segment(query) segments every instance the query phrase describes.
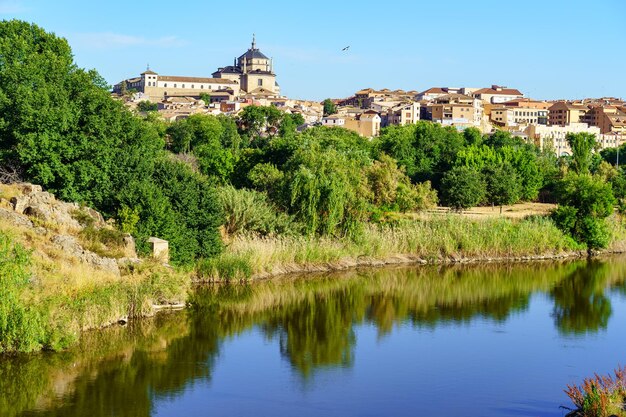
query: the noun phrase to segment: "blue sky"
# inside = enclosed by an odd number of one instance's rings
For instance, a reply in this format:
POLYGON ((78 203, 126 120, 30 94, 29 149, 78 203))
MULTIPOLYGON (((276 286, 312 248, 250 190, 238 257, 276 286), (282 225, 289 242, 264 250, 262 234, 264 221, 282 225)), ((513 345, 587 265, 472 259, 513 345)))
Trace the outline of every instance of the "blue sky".
POLYGON ((303 1, 241 0, 234 2, 199 1, 152 1, 0 0, 0 19, 25 19, 69 40, 78 66, 97 69, 111 84, 140 73, 150 64, 151 69, 164 75, 208 76, 220 66, 229 65, 250 46, 252 33, 256 33, 258 48, 272 58, 283 93, 289 97, 313 99, 348 96, 364 87, 416 90, 420 91, 433 86, 455 86, 482 87, 497 84, 518 88, 529 96, 544 99, 608 96, 626 97, 626 0, 528 0, 523 2, 483 0, 398 1, 303 1), (349 51, 340 50, 349 45, 349 51))

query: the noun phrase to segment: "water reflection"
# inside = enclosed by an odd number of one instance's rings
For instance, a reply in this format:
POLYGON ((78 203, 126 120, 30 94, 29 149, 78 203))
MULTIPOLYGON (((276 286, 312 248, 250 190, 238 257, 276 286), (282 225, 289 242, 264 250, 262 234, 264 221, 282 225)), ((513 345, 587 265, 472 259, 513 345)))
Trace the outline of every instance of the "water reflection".
POLYGON ((563 334, 584 334, 588 332, 594 332, 606 328, 612 311, 611 302, 604 294, 609 274, 609 264, 593 260, 589 262, 584 268, 577 268, 564 278, 551 292, 554 302, 554 312, 555 324, 563 334))
POLYGON ((415 327, 432 329, 453 324, 469 323, 476 319, 501 322, 527 309, 532 294, 545 293, 553 300, 554 323, 562 334, 585 334, 606 328, 612 309, 610 299, 604 294, 609 288, 624 292, 624 274, 626 262, 582 261, 570 263, 471 267, 408 268, 362 271, 311 278, 299 278, 245 285, 215 286, 201 288, 192 296, 193 307, 185 312, 160 316, 133 324, 128 328, 115 328, 86 334, 78 347, 62 353, 5 359, 0 363, 0 416, 151 416, 156 398, 173 398, 196 385, 209 382, 224 339, 254 328, 260 329, 267 338, 276 341, 281 354, 303 379, 310 378, 320 367, 354 367, 357 326, 364 324, 376 326, 379 338, 390 337, 395 326, 409 324, 415 327))

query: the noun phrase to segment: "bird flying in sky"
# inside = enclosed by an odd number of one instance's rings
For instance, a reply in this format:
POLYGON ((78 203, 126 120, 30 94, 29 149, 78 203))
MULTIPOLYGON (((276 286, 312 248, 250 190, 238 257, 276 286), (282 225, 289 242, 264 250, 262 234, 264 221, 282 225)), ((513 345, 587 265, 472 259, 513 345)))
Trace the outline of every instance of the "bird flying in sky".
POLYGON ((347 51, 350 47, 351 46, 347 46, 343 48, 342 51, 347 51))

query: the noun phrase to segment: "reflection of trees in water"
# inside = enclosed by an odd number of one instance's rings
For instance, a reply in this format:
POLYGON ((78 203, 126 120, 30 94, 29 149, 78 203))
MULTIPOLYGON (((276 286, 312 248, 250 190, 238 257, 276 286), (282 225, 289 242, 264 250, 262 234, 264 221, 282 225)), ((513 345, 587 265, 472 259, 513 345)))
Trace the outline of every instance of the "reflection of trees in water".
POLYGON ((18 359, 0 365, 0 391, 4 392, 5 386, 19 389, 22 395, 10 396, 7 403, 0 403, 0 416, 16 416, 29 409, 28 415, 39 416, 151 416, 154 398, 174 396, 194 381, 209 378, 213 360, 218 350, 219 337, 212 331, 199 331, 197 326, 203 324, 202 318, 191 325, 184 314, 157 317, 149 324, 139 322, 131 329, 112 329, 108 331, 88 333, 81 341, 81 346, 66 352, 38 357, 31 360, 18 359))
POLYGON ((53 416, 147 416, 152 413, 154 398, 175 396, 192 383, 208 380, 222 340, 257 326, 269 337, 278 340, 280 352, 304 378, 310 378, 319 367, 353 366, 356 341, 355 326, 365 323, 375 325, 381 337, 403 322, 430 329, 448 323, 464 323, 479 317, 501 322, 513 314, 527 308, 530 295, 536 292, 547 292, 553 297, 555 322, 561 332, 570 333, 596 331, 606 327, 611 311, 610 301, 604 296, 604 288, 620 283, 618 287, 623 292, 626 263, 612 262, 608 264, 596 261, 558 264, 541 264, 471 267, 425 267, 354 272, 313 279, 292 279, 241 285, 210 286, 199 289, 192 298, 194 310, 136 323, 130 330, 117 328, 86 334, 78 348, 58 354, 42 355, 32 360, 18 359, 0 363, 0 392, 9 394, 0 397, 0 415, 12 417, 31 409, 30 415, 53 416), (62 401, 53 400, 59 393, 62 401))
POLYGON ((594 332, 606 328, 612 311, 611 302, 604 294, 609 276, 608 272, 609 264, 597 261, 590 261, 586 266, 578 268, 564 278, 551 292, 554 303, 553 315, 559 331, 565 334, 583 334, 587 332, 594 332))

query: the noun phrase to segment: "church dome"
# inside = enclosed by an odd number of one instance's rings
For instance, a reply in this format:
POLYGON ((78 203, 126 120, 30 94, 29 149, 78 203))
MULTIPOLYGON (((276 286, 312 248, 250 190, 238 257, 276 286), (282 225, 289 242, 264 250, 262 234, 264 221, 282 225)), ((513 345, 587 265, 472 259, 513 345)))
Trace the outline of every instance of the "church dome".
POLYGON ((267 60, 271 59, 269 58, 260 51, 256 46, 255 36, 253 34, 253 38, 251 48, 247 50, 244 54, 239 57, 239 59, 263 59, 267 60))

